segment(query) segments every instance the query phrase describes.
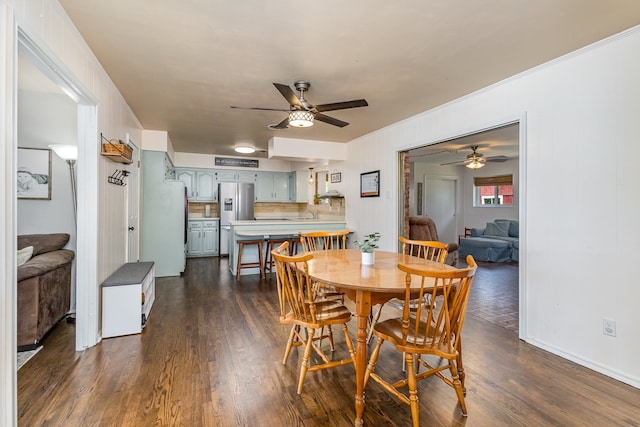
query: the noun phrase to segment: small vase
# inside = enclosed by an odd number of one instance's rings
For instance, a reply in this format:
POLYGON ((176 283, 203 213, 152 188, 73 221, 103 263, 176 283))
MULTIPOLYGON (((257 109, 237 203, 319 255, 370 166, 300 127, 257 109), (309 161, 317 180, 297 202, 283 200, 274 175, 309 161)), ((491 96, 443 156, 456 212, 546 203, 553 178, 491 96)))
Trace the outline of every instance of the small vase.
POLYGON ((363 252, 361 253, 362 257, 362 264, 365 265, 373 265, 375 261, 375 252, 363 252))

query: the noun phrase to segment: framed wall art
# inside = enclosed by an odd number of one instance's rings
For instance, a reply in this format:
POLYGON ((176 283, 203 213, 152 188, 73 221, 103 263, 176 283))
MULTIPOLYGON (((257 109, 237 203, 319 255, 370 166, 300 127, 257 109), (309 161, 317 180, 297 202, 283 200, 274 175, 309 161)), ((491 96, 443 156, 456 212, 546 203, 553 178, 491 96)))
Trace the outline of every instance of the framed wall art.
POLYGON ((332 173, 330 176, 331 183, 337 183, 341 182, 341 173, 339 172, 337 173, 332 173))
POLYGON ((360 184, 360 189, 361 197, 379 197, 380 193, 379 182, 380 184, 380 171, 372 171, 374 172, 361 173, 360 184))
POLYGON ((51 150, 47 149, 31 148, 18 148, 17 190, 18 199, 51 200, 51 150))

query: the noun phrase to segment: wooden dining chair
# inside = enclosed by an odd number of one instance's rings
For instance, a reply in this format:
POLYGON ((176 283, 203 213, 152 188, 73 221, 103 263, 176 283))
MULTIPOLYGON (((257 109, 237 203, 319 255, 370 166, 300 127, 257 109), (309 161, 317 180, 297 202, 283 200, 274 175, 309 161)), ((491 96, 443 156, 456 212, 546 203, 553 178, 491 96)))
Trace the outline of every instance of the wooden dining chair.
POLYGON ((461 362, 461 334, 464 322, 469 293, 477 266, 472 256, 467 256, 468 268, 449 270, 431 268, 414 264, 399 264, 397 268, 406 273, 406 286, 404 311, 402 317, 377 323, 374 327, 374 333, 378 339, 365 372, 365 387, 370 378, 382 385, 384 389, 398 398, 402 402, 410 406, 414 427, 419 426, 419 403, 417 391, 417 382, 435 375, 455 390, 463 416, 467 414, 464 386, 460 378, 461 362), (386 340, 406 355, 408 367, 406 379, 391 383, 374 373, 381 346, 386 340), (416 283, 420 283, 419 296, 431 295, 430 302, 427 306, 419 305, 414 316, 409 309, 412 299, 412 294, 417 291, 416 283), (437 363, 430 364, 429 361, 415 356, 430 355, 437 357, 437 363), (428 369, 418 374, 414 368, 414 362, 428 369), (435 303, 437 296, 442 296, 438 310, 435 303), (400 390, 408 386, 408 395, 400 390))
MULTIPOLYGON (((436 241, 429 241, 411 240, 401 236, 400 235, 399 240, 402 245, 401 249, 401 253, 411 255, 436 262, 440 264, 444 264, 448 255, 448 245, 444 243, 436 241)), ((379 308, 372 316, 369 333, 366 341, 369 342, 373 333, 373 328, 379 319, 384 304, 380 304, 379 308)), ((394 298, 387 302, 387 304, 397 309, 402 310, 404 306, 404 301, 394 298)), ((413 300, 410 309, 415 313, 416 306, 421 302, 418 300, 413 300)), ((403 372, 405 368, 405 363, 403 363, 403 372)), ((423 301, 424 304, 429 301, 423 301)))
POLYGON ((275 262, 279 303, 280 303, 280 324, 292 325, 286 347, 283 361, 285 365, 293 346, 304 346, 304 355, 301 363, 297 393, 301 393, 305 377, 307 372, 331 368, 355 362, 354 347, 348 332, 347 323, 351 317, 351 312, 347 307, 334 301, 318 301, 315 297, 308 271, 307 261, 313 258, 312 254, 308 252, 293 256, 284 255, 290 243, 286 242, 271 252, 275 262), (330 360, 316 343, 315 334, 319 330, 321 334, 325 326, 341 325, 350 356, 348 359, 336 360, 330 360), (310 362, 312 349, 322 359, 323 363, 311 366, 310 362), (303 328, 306 333, 302 333, 303 328))
MULTIPOLYGON (((299 232, 300 240, 303 252, 308 252, 324 250, 346 249, 347 241, 349 230, 341 230, 338 231, 299 232)), ((314 282, 313 287, 315 298, 320 301, 334 300, 344 304, 344 293, 339 292, 332 286, 314 282)), ((324 337, 328 337, 330 341, 331 350, 334 351, 333 336, 331 328, 329 326, 325 336, 324 328, 321 332, 320 346, 324 337)))
MULTIPOLYGON (((325 250, 346 249, 348 230, 340 231, 326 231, 310 232, 306 233, 302 232, 299 233, 303 252, 307 252, 325 250)), ((339 300, 344 304, 344 294, 336 291, 334 287, 327 285, 322 285, 318 283, 314 283, 314 291, 317 299, 322 300, 339 300)))
POLYGON ((347 235, 349 234, 349 230, 343 230, 339 231, 329 231, 307 232, 301 232, 299 233, 302 246, 304 252, 324 250, 335 249, 345 249, 347 242, 347 235))

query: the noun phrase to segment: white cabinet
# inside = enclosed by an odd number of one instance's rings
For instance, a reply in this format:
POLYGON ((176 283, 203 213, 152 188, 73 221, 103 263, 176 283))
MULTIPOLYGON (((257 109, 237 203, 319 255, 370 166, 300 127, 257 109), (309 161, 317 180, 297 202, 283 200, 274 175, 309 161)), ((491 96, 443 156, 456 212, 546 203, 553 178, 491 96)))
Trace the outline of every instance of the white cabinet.
POLYGON ((296 171, 293 175, 292 179, 292 183, 291 194, 292 192, 291 200, 300 203, 309 203, 309 172, 305 170, 306 171, 296 171))
POLYGON ((239 182, 256 183, 256 173, 248 171, 228 170, 215 170, 216 179, 216 183, 225 182, 239 182))
POLYGON ((197 188, 196 199, 198 201, 217 201, 217 184, 215 180, 215 174, 211 171, 198 171, 196 174, 196 184, 197 188))
POLYGON ((155 267, 153 262, 139 262, 137 263, 126 263, 109 277, 102 285, 102 337, 105 338, 140 333, 148 318, 155 298, 155 267))
POLYGON ((188 200, 195 200, 195 194, 196 184, 195 180, 196 172, 192 170, 188 170, 176 169, 176 179, 183 182, 186 188, 187 196, 188 200))
POLYGON ((215 256, 219 255, 219 249, 218 245, 219 237, 219 220, 189 220, 188 225, 187 255, 188 257, 211 256, 215 256))
POLYGON ((272 172, 263 172, 258 174, 256 181, 256 202, 286 202, 291 201, 289 184, 290 182, 290 173, 272 172))
POLYGON ((217 184, 215 180, 215 173, 211 170, 176 169, 176 179, 182 181, 185 185, 187 189, 187 198, 191 201, 217 201, 217 184))

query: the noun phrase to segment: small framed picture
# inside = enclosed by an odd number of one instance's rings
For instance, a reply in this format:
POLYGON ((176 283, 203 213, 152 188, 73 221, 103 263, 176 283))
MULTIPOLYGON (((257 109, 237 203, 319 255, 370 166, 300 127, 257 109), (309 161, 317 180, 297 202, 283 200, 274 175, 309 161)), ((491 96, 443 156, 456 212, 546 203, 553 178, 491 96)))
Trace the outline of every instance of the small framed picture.
POLYGON ((330 176, 331 183, 336 183, 341 182, 341 173, 339 172, 337 173, 332 173, 330 176))
POLYGON ((361 197, 380 197, 380 190, 379 186, 380 178, 380 170, 376 171, 363 173, 361 175, 360 183, 361 197))
POLYGON ((17 190, 18 199, 51 200, 51 149, 23 148, 18 148, 17 190))

